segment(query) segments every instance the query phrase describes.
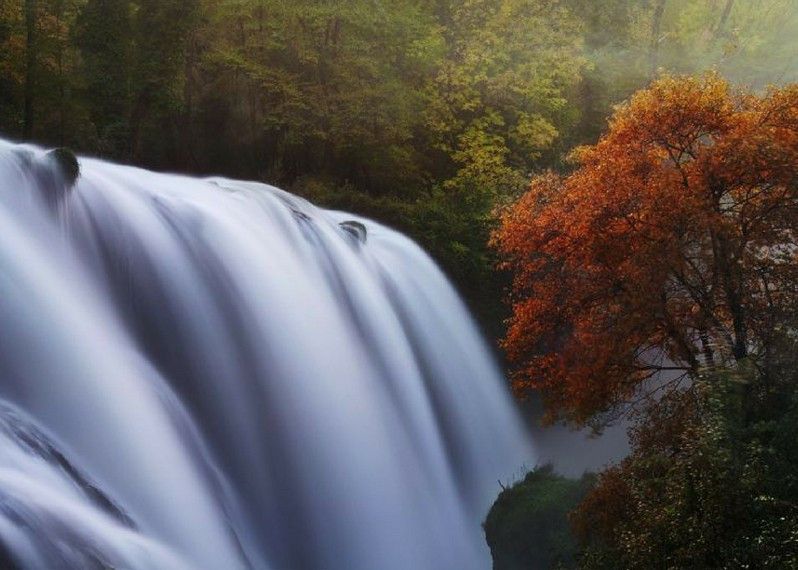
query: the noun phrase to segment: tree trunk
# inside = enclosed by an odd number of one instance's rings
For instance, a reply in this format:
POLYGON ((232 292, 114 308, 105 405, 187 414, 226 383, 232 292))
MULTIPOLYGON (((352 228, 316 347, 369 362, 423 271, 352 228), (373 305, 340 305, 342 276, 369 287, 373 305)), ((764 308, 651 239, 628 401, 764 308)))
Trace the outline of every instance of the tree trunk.
POLYGON ((704 356, 704 366, 712 370, 715 370, 715 360, 708 332, 704 327, 699 332, 699 336, 704 356))
POLYGON ((24 98, 23 133, 23 139, 30 140, 33 134, 34 122, 34 103, 37 74, 37 61, 38 57, 37 50, 36 24, 37 4, 37 0, 25 0, 26 42, 26 68, 24 98))
MULTIPOLYGON (((59 45, 56 57, 58 72, 58 89, 59 93, 58 106, 59 119, 58 122, 58 144, 63 147, 65 143, 66 107, 66 91, 65 87, 66 81, 64 66, 64 52, 67 48, 68 38, 63 40, 59 33, 58 39, 59 45)), ((62 0, 58 0, 55 5, 55 16, 60 30, 64 16, 64 5, 62 0)))
POLYGON ((734 6, 735 0, 727 0, 720 18, 713 32, 710 43, 710 47, 714 46, 723 34, 727 22, 734 6))
POLYGON ((727 238, 720 232, 715 237, 716 244, 713 248, 716 257, 715 262, 718 268, 724 293, 726 298, 727 307, 732 320, 733 339, 732 354, 735 360, 739 362, 748 356, 747 325, 745 311, 742 301, 742 292, 743 280, 736 265, 736 261, 732 256, 727 238))
POLYGON ((652 25, 650 51, 650 69, 652 77, 656 74, 659 64, 659 52, 661 37, 661 32, 662 22, 667 0, 657 0, 654 11, 652 25))
POLYGON ((148 114, 151 103, 151 95, 148 87, 145 87, 139 94, 135 101, 130 117, 130 139, 129 158, 134 162, 138 162, 142 155, 142 139, 144 122, 148 114))

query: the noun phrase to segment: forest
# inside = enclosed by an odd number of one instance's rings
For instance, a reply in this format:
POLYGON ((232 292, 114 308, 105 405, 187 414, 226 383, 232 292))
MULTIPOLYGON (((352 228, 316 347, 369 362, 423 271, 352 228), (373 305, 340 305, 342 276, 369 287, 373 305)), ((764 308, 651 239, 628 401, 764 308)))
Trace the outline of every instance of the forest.
POLYGON ((505 488, 483 524, 496 569, 563 568, 798 568, 798 364, 795 360, 798 300, 798 3, 793 0, 31 0, 0 0, 0 133, 7 139, 72 149, 78 153, 155 170, 261 181, 280 187, 322 206, 363 215, 406 233, 432 255, 463 296, 501 357, 516 398, 543 398, 547 422, 600 431, 620 419, 631 422, 631 454, 620 463, 573 481, 542 465, 505 488))
POLYGON ((604 128, 612 108, 663 70, 689 74, 712 68, 733 81, 756 87, 795 80, 795 12, 792 0, 715 1, 663 0, 592 0, 376 1, 323 2, 160 0, 2 0, 0 6, 0 127, 7 137, 73 148, 81 152, 161 170, 213 174, 267 181, 331 207, 359 212, 389 223, 418 239, 448 271, 493 337, 501 336, 503 279, 492 271, 495 259, 486 246, 496 207, 512 201, 525 191, 530 176, 548 169, 568 170, 567 153, 574 146, 595 141, 604 128))

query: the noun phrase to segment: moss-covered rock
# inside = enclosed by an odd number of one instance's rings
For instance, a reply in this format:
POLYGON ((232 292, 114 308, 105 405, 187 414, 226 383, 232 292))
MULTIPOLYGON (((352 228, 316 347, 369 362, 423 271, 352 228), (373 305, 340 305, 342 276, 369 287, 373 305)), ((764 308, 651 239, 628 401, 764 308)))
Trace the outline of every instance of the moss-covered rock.
POLYGON ((555 473, 550 465, 530 471, 523 480, 503 490, 492 507, 483 526, 494 564, 494 570, 538 570, 573 567, 577 551, 577 543, 571 532, 568 515, 579 503, 592 485, 593 475, 587 475, 578 480, 566 478, 555 473))

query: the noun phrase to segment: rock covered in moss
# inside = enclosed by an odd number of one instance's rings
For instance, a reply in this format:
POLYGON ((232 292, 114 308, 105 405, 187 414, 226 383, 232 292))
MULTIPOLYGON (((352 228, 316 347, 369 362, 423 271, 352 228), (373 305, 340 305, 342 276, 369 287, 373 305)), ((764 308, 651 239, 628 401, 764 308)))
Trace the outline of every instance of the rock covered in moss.
POLYGON ((569 524, 568 513, 575 508, 592 485, 595 477, 588 474, 579 479, 571 479, 558 474, 549 465, 536 468, 527 474, 523 480, 503 489, 490 511, 483 526, 492 557, 494 570, 523 570, 573 567, 577 551, 577 545, 569 524))

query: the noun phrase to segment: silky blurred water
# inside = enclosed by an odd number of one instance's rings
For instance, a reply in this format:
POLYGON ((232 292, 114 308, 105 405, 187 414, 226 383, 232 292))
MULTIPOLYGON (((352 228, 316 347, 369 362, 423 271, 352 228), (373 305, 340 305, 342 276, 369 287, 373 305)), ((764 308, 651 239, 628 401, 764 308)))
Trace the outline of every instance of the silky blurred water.
POLYGON ((222 179, 195 180, 80 158, 80 178, 70 190, 58 165, 43 150, 0 142, 0 555, 0 565, 24 568, 237 569, 473 569, 490 567, 480 525, 503 480, 535 460, 496 367, 461 301, 431 260, 412 241, 374 222, 320 209, 275 187, 222 179))

